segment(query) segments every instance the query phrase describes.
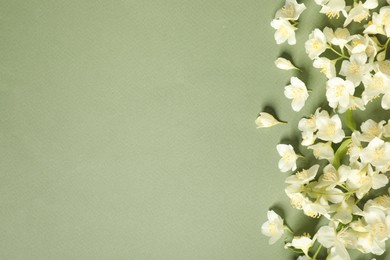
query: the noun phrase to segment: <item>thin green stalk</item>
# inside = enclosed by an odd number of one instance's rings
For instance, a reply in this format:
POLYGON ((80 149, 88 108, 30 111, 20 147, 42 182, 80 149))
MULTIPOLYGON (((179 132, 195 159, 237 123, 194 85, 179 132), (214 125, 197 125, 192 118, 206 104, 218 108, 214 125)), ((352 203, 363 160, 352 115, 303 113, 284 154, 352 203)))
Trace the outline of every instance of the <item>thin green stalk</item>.
POLYGON ((319 253, 322 248, 322 245, 320 244, 312 258, 312 260, 316 260, 319 253))
POLYGON ((332 51, 341 57, 347 59, 349 59, 347 56, 342 53, 339 52, 332 47, 333 46, 328 45, 328 49, 332 50, 332 51))

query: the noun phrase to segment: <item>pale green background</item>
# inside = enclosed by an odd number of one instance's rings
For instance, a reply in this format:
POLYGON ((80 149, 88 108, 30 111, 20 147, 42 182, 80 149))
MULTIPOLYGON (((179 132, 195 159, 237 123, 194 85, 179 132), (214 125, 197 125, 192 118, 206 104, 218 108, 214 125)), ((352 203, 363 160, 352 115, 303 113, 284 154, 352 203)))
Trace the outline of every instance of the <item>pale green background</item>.
MULTIPOLYGON (((301 114, 291 113, 290 105, 283 95, 283 89, 292 73, 279 71, 272 65, 275 59, 287 46, 276 46, 269 24, 276 9, 281 6, 282 1, 249 0, 245 1, 165 0, 123 1, 61 0, 1 0, 0 8, 0 259, 276 259, 289 259, 281 241, 271 248, 259 230, 269 207, 284 205, 283 214, 289 213, 290 224, 296 222, 301 213, 290 209, 283 191, 286 174, 278 173, 275 145, 285 138, 295 136, 297 119, 312 112, 319 99, 312 97, 301 114), (280 118, 289 121, 289 125, 257 130, 253 121, 266 105, 272 105, 280 118)), ((297 55, 296 64, 301 66, 307 62, 302 45, 307 32, 313 27, 314 16, 306 13, 298 37, 298 45, 291 50, 297 55)), ((315 85, 312 77, 305 76, 310 88, 321 90, 322 84, 315 85)))

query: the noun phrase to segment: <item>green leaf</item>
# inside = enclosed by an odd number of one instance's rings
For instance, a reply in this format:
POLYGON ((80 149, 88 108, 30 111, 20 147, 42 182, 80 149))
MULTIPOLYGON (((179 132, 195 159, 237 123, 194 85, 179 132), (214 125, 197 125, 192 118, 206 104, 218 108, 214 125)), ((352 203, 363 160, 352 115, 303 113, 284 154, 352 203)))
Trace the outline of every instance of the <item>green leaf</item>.
POLYGON ((349 137, 348 139, 344 140, 340 146, 337 150, 335 154, 333 162, 333 166, 337 169, 339 168, 342 160, 346 154, 350 145, 352 141, 349 137))
POLYGON ((356 123, 353 119, 352 113, 352 109, 351 111, 350 109, 345 112, 346 118, 346 123, 348 127, 351 131, 355 131, 357 127, 356 124, 356 123))

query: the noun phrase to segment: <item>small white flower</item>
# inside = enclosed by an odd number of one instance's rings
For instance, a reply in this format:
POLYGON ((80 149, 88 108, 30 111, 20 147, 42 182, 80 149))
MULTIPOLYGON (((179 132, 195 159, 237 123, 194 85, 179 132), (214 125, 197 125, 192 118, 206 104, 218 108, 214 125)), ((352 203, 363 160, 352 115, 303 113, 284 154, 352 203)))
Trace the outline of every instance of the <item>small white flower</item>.
POLYGON ((372 189, 378 189, 384 187, 388 182, 387 177, 383 174, 379 174, 379 171, 374 171, 371 165, 367 165, 363 164, 358 164, 357 162, 353 164, 353 168, 348 166, 343 166, 343 171, 349 172, 347 182, 346 180, 347 187, 355 191, 355 196, 359 199, 363 198, 364 195, 372 189))
POLYGON ((333 220, 338 221, 344 224, 346 224, 350 223, 353 219, 353 214, 361 213, 361 212, 360 208, 356 206, 356 202, 354 198, 353 197, 349 197, 349 199, 344 200, 340 203, 331 205, 331 211, 335 211, 335 213, 332 218, 333 220))
POLYGON ((350 260, 350 257, 348 251, 346 250, 344 242, 342 238, 337 233, 334 227, 328 226, 322 226, 318 231, 316 234, 318 242, 324 246, 326 248, 328 248, 332 251, 330 251, 330 256, 328 256, 328 259, 332 259, 336 260, 337 259, 350 260))
POLYGON ((317 159, 322 160, 320 159, 325 159, 332 163, 334 158, 334 151, 331 145, 331 142, 324 143, 320 142, 316 144, 310 146, 307 148, 313 150, 313 154, 317 159))
POLYGON ((282 70, 291 70, 295 69, 300 70, 295 66, 293 65, 291 61, 281 57, 280 57, 276 59, 275 62, 276 67, 282 70))
POLYGON ((324 167, 323 172, 323 173, 320 177, 316 186, 316 187, 321 188, 327 187, 326 188, 326 190, 330 190, 335 188, 338 185, 342 185, 348 178, 349 171, 344 171, 342 167, 343 165, 339 167, 343 170, 340 171, 336 170, 334 166, 330 164, 324 167))
POLYGON ((338 115, 336 114, 330 118, 326 116, 318 116, 316 119, 316 125, 318 129, 317 136, 320 139, 326 141, 330 141, 334 143, 338 143, 342 141, 345 136, 345 134, 343 130, 342 129, 342 124, 340 119, 338 115))
POLYGON ((390 6, 385 6, 380 9, 379 15, 379 19, 381 23, 384 27, 385 34, 384 32, 384 34, 388 37, 390 37, 390 6))
POLYGON ((298 4, 296 0, 286 0, 285 5, 280 9, 276 12, 275 16, 276 20, 277 18, 281 18, 289 20, 298 20, 301 14, 306 8, 306 6, 302 3, 303 4, 298 4))
POLYGON ((376 0, 368 0, 363 3, 361 1, 358 3, 355 2, 354 6, 349 12, 347 16, 343 26, 345 27, 350 23, 353 21, 360 23, 364 20, 368 19, 370 15, 370 9, 375 9, 378 5, 378 1, 376 0))
POLYGON ((288 99, 292 99, 292 104, 291 104, 294 111, 300 111, 304 105, 306 101, 309 96, 305 83, 296 77, 292 77, 290 81, 291 85, 286 86, 285 89, 284 93, 285 95, 288 99))
POLYGON ((316 0, 316 3, 322 5, 320 12, 325 14, 330 18, 334 18, 334 17, 338 18, 340 12, 345 13, 345 6, 346 8, 345 0, 324 0, 326 1, 320 0, 316 0))
POLYGON ((342 63, 340 71, 340 75, 346 76, 346 79, 352 82, 357 86, 359 85, 362 79, 363 75, 364 75, 369 72, 370 68, 368 64, 366 64, 367 60, 367 55, 364 53, 361 53, 357 54, 352 54, 349 61, 345 60, 342 63))
POLYGON ((379 169, 385 169, 389 166, 390 158, 390 143, 386 142, 382 140, 377 137, 375 137, 369 142, 368 146, 363 149, 361 154, 360 157, 363 163, 371 163, 371 164, 379 169))
POLYGON ((282 144, 278 144, 276 147, 278 152, 281 157, 278 164, 279 168, 281 172, 286 172, 290 170, 296 170, 297 166, 296 165, 296 161, 298 158, 292 146, 290 145, 282 144))
POLYGON ((295 45, 296 43, 295 32, 296 28, 287 20, 283 19, 274 19, 271 23, 271 25, 276 31, 274 35, 275 40, 277 44, 281 44, 287 41, 289 45, 295 45))
POLYGON ((363 101, 364 101, 366 105, 367 103, 382 94, 390 93, 390 78, 381 72, 376 72, 373 76, 369 73, 363 76, 362 81, 364 86, 364 90, 362 94, 363 101))
POLYGON ((327 87, 326 96, 329 103, 329 106, 333 108, 338 108, 340 113, 341 113, 345 112, 348 108, 350 103, 350 96, 354 95, 355 88, 354 84, 350 81, 348 80, 344 80, 338 77, 336 77, 327 81, 327 87))
POLYGON ((323 32, 318 29, 316 29, 309 35, 309 39, 305 42, 305 47, 307 55, 308 53, 309 58, 313 60, 313 59, 318 57, 321 54, 327 49, 327 45, 326 38, 323 32))
POLYGON ((255 121, 255 122, 258 127, 256 128, 265 128, 273 126, 277 124, 283 124, 283 122, 279 121, 273 117, 273 116, 268 113, 264 112, 261 112, 255 121))
POLYGON ((284 233, 284 223, 282 218, 272 210, 269 210, 267 213, 268 221, 267 221, 262 225, 261 230, 263 235, 270 237, 269 242, 269 244, 274 244, 284 233))
POLYGON ((329 59, 324 57, 318 57, 314 59, 313 64, 314 67, 320 69, 320 72, 324 74, 328 79, 333 78, 337 75, 336 74, 335 63, 329 59))
POLYGON ((363 33, 368 34, 381 34, 385 35, 384 28, 383 28, 381 16, 377 13, 374 13, 372 16, 371 23, 368 24, 363 33))
POLYGON ((369 37, 366 37, 359 34, 355 34, 350 37, 350 41, 346 46, 349 51, 353 54, 355 54, 365 52, 368 47, 370 43, 369 37))
POLYGON ((373 138, 378 137, 379 139, 382 135, 383 131, 384 131, 383 126, 386 122, 383 120, 378 123, 371 119, 369 119, 362 123, 360 127, 362 132, 362 133, 359 138, 360 140, 361 141, 366 142, 370 142, 373 138))
POLYGON ((294 237, 291 243, 287 243, 285 246, 285 248, 291 247, 302 250, 306 256, 308 256, 308 252, 309 250, 313 245, 315 241, 308 236, 304 235, 302 236, 300 236, 294 237))
POLYGON ((303 185, 308 183, 312 180, 314 179, 317 174, 319 167, 319 165, 317 164, 315 165, 314 165, 308 169, 305 169, 294 174, 286 178, 285 182, 289 184, 299 185, 303 185))
POLYGON ((346 44, 350 41, 350 33, 348 29, 346 28, 338 28, 333 32, 332 28, 326 27, 323 30, 324 35, 325 35, 328 42, 334 45, 338 46, 342 49, 344 48, 346 44))
POLYGON ((388 77, 390 77, 390 60, 383 60, 385 61, 381 61, 376 63, 377 67, 378 70, 388 77))

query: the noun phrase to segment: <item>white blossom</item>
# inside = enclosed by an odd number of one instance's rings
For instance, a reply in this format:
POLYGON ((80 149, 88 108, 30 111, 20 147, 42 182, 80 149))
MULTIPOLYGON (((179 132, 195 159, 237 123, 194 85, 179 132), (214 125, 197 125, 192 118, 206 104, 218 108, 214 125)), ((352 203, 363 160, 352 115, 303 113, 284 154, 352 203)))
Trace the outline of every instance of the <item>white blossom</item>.
POLYGON ((327 116, 320 116, 316 117, 316 125, 318 129, 317 136, 320 139, 326 141, 330 141, 334 143, 338 143, 342 141, 345 136, 345 134, 342 128, 342 124, 340 119, 338 115, 336 114, 331 117, 327 116))
POLYGON ((343 80, 342 78, 336 77, 327 81, 327 87, 326 96, 329 103, 329 106, 333 108, 338 108, 340 113, 341 113, 345 112, 348 108, 350 103, 350 97, 354 95, 355 90, 355 86, 354 85, 351 81, 347 80, 343 80))
POLYGON ((271 23, 271 25, 276 31, 274 35, 275 40, 277 44, 281 44, 287 41, 289 45, 295 45, 296 43, 295 32, 296 28, 287 20, 283 19, 274 19, 271 23))
POLYGON ((304 105, 306 101, 309 96, 305 83, 300 80, 300 79, 296 77, 292 77, 290 81, 291 84, 285 87, 284 95, 289 99, 293 99, 291 104, 294 111, 300 111, 304 105))
POLYGON ((290 145, 282 144, 278 144, 276 147, 278 152, 281 157, 281 158, 278 165, 281 172, 286 172, 290 170, 296 170, 297 167, 296 164, 298 157, 295 152, 293 147, 290 145))
POLYGON ((308 54, 309 58, 313 60, 315 58, 316 58, 324 52, 327 48, 327 44, 325 36, 323 32, 318 29, 316 29, 309 35, 309 39, 306 41, 305 45, 306 53, 308 54))
POLYGON ((276 12, 275 17, 276 19, 280 18, 288 20, 297 20, 300 18, 299 17, 306 8, 306 6, 302 3, 303 4, 298 4, 296 0, 286 0, 285 5, 280 9, 276 12))
POLYGON ((267 216, 268 220, 262 225, 261 230, 263 235, 270 237, 269 242, 269 244, 273 244, 278 240, 279 240, 284 233, 284 222, 282 218, 272 210, 267 211, 267 216))

